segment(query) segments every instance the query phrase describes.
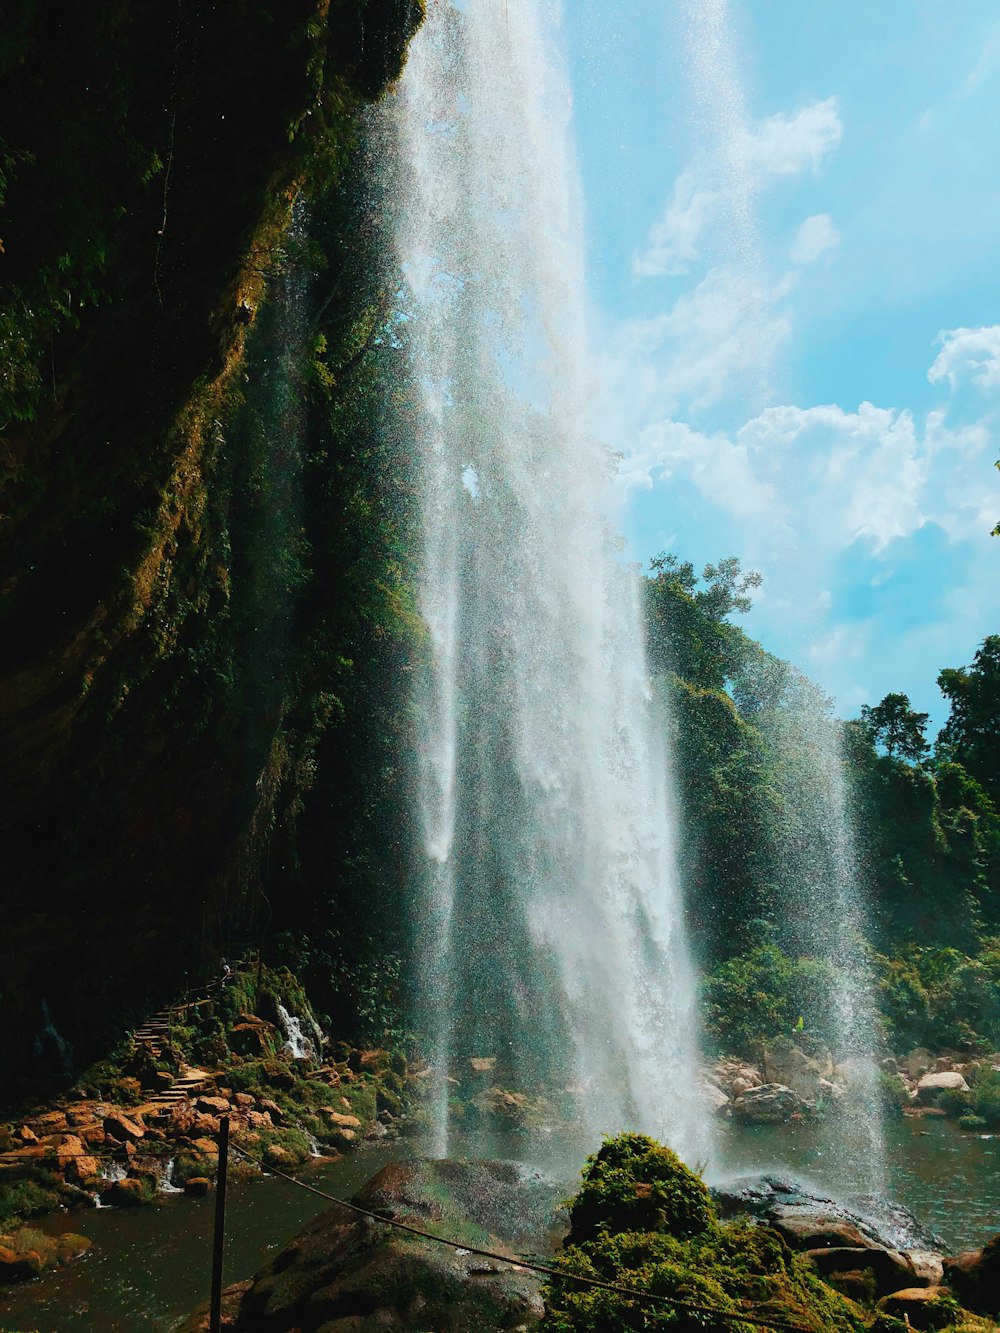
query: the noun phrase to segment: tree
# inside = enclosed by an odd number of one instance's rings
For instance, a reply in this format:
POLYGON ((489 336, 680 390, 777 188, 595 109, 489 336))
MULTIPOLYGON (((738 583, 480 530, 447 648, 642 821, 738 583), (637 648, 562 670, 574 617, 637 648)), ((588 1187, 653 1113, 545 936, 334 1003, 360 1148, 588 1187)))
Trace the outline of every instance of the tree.
POLYGON ((959 763, 977 780, 996 803, 1000 802, 1000 635, 990 635, 983 641, 970 667, 944 669, 938 676, 938 685, 951 704, 950 716, 938 739, 938 754, 959 763))
POLYGON ((914 763, 918 762, 927 754, 929 747, 924 735, 930 715, 912 710, 908 696, 901 693, 891 693, 886 695, 880 703, 874 706, 863 705, 861 712, 862 724, 874 745, 882 745, 890 759, 898 758, 914 763))

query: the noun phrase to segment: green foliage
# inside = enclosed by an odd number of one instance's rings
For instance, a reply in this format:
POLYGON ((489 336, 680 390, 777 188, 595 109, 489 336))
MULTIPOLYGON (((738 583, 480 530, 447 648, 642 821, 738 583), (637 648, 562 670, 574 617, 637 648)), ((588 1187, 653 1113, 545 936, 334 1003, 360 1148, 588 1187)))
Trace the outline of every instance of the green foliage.
POLYGON ((30 1169, 17 1179, 0 1181, 0 1225, 15 1219, 40 1216, 51 1211, 59 1206, 59 1198, 52 1176, 38 1169, 30 1169))
POLYGON ((580 1192, 570 1204, 571 1242, 577 1244, 594 1239, 601 1232, 660 1229, 682 1238, 703 1233, 714 1225, 714 1210, 704 1183, 682 1163, 672 1150, 641 1134, 625 1134, 606 1140, 597 1154, 588 1159, 580 1192))
POLYGON ((983 788, 995 803, 1000 799, 1000 635, 991 635, 984 640, 970 667, 947 668, 939 674, 938 684, 951 705, 950 717, 939 738, 938 749, 947 757, 961 764, 983 788))

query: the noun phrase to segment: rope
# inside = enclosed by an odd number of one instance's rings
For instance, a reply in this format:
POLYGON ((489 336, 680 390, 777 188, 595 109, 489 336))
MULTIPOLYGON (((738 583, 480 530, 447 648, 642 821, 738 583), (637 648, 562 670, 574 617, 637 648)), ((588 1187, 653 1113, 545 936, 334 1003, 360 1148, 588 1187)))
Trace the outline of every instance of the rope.
POLYGON ((815 1329, 806 1325, 754 1315, 731 1312, 665 1295, 628 1287, 579 1274, 574 1274, 536 1263, 519 1256, 512 1257, 441 1237, 415 1226, 389 1218, 327 1193, 278 1169, 251 1155, 232 1141, 229 1145, 248 1161, 313 1194, 366 1218, 466 1253, 493 1260, 515 1267, 605 1290, 636 1299, 666 1305, 692 1313, 707 1314, 755 1327, 779 1330, 790 1330, 796 1333, 815 1333, 815 1329))

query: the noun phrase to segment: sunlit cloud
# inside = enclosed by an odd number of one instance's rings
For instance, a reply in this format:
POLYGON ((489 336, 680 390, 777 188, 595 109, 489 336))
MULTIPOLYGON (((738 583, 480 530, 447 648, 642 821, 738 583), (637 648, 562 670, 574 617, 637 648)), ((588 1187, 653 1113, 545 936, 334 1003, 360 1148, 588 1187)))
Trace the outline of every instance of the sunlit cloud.
POLYGON ((762 175, 794 175, 807 170, 817 174, 827 157, 841 142, 843 131, 836 98, 830 97, 823 101, 814 102, 793 113, 779 113, 763 120, 749 139, 747 150, 750 161, 756 165, 762 175))
POLYGON ((798 230, 790 255, 791 262, 796 265, 808 265, 816 262, 823 256, 840 245, 840 233, 827 213, 807 217, 798 230))
POLYGON ((965 327, 942 331, 936 340, 941 349, 928 372, 928 379, 932 384, 946 380, 954 389, 966 377, 982 389, 1000 386, 1000 324, 972 329, 965 327))

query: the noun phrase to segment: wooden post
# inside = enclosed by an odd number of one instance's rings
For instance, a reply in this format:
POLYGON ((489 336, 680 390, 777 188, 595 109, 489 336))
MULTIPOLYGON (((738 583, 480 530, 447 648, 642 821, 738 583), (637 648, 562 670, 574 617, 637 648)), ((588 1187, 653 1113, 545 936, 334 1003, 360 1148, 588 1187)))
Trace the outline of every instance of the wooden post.
POLYGON ((222 1115, 220 1119, 213 1256, 209 1333, 221 1333, 221 1305, 227 1174, 230 1119, 228 1115, 222 1115))

